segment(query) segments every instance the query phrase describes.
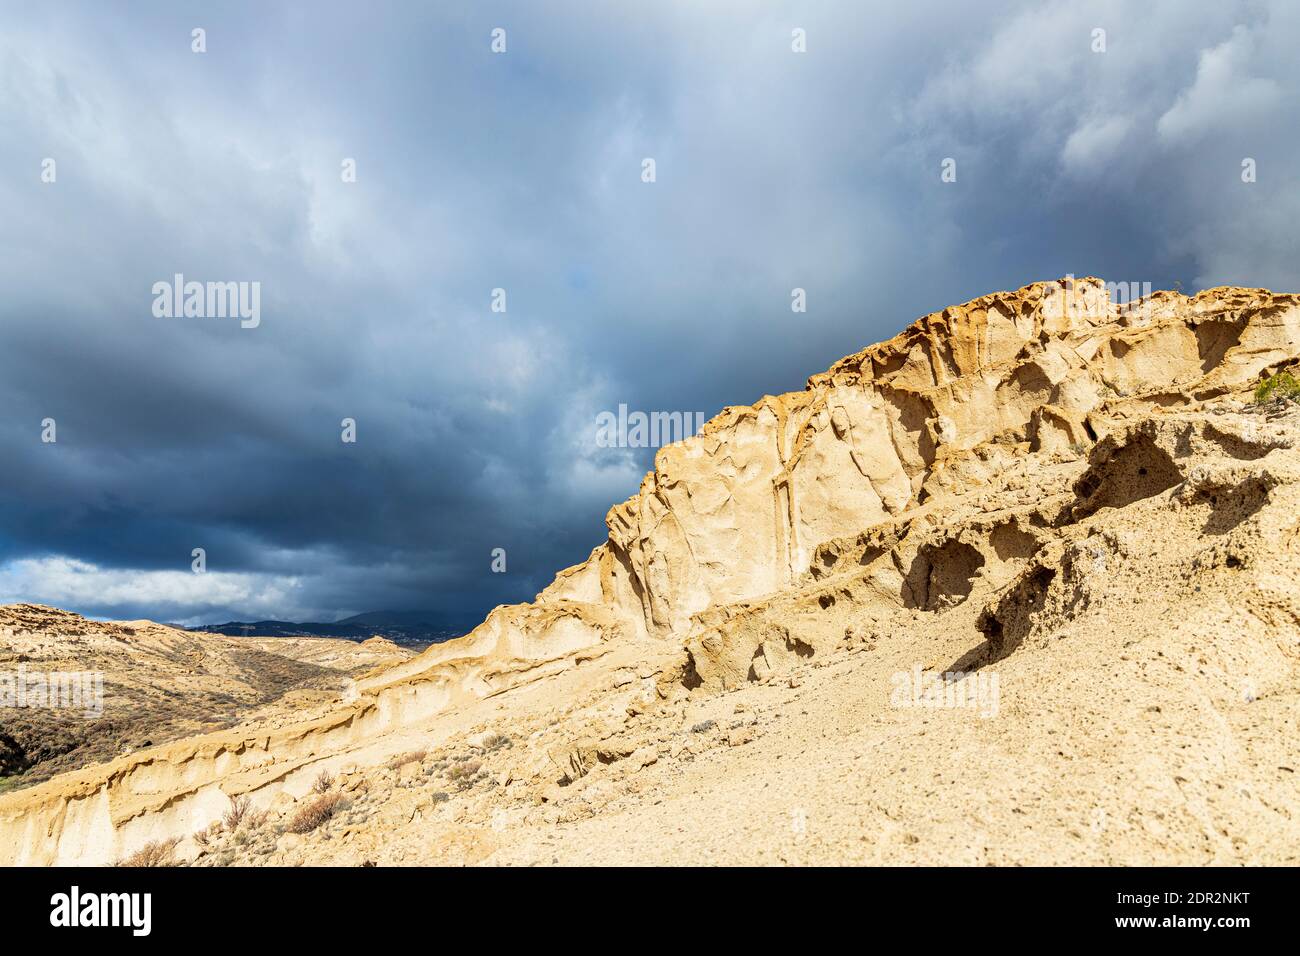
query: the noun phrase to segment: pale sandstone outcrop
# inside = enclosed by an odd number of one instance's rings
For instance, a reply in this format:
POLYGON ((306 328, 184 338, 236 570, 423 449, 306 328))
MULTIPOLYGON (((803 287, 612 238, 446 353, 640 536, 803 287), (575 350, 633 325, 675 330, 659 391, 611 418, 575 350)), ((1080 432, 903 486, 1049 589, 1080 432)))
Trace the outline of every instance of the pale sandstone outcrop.
POLYGON ((584 661, 636 642, 687 648, 678 673, 665 672, 659 680, 716 691, 766 677, 791 662, 854 639, 838 616, 820 613, 839 600, 881 622, 958 605, 975 589, 1010 589, 1004 617, 1015 614, 1016 588, 1043 540, 1044 507, 1087 509, 1116 492, 1113 468, 1095 487, 1056 487, 1047 476, 1071 472, 1056 460, 1088 453, 1151 462, 1162 479, 1170 434, 1129 435, 1126 419, 1197 406, 1246 387, 1262 373, 1300 358, 1300 297, 1249 289, 1213 289, 1190 298, 1163 291, 1126 310, 1111 304, 1099 279, 1037 283, 1015 292, 994 294, 926 316, 892 339, 841 360, 799 391, 724 410, 691 439, 663 448, 637 494, 608 512, 609 539, 583 564, 561 572, 532 604, 497 608, 474 632, 358 682, 354 695, 309 721, 229 731, 142 752, 0 799, 0 862, 106 862, 156 838, 199 830, 219 814, 229 794, 300 796, 321 764, 346 759, 378 737, 422 724, 434 715, 570 671, 584 661), (819 589, 848 556, 867 573, 819 589), (998 502, 979 500, 984 487, 998 489, 998 502))
POLYGON ((993 440, 1009 445, 1029 439, 1037 452, 1090 443, 1088 419, 1119 400, 1167 405, 1207 398, 1251 382, 1265 369, 1290 361, 1300 352, 1300 297, 1246 289, 1212 289, 1191 298, 1165 291, 1123 309, 1111 303, 1100 279, 1033 284, 1014 293, 993 294, 926 316, 892 339, 841 360, 809 381, 806 391, 766 397, 748 408, 729 408, 706 424, 701 435, 661 449, 638 495, 608 512, 609 539, 582 567, 564 572, 537 597, 540 604, 563 598, 612 608, 633 631, 661 637, 688 632, 692 616, 709 608, 761 596, 788 584, 808 568, 812 552, 821 542, 880 522, 945 493, 949 470, 962 467, 971 450, 993 440))
POLYGON ((1295 732, 1300 706, 1300 403, 1224 397, 1172 411, 1111 408, 1108 431, 1084 454, 1029 454, 1027 444, 979 446, 970 457, 966 489, 817 547, 810 569, 778 592, 702 612, 683 641, 610 641, 604 657, 435 716, 398 770, 359 763, 342 787, 355 802, 321 833, 292 844, 275 835, 286 815, 274 810, 267 824, 215 838, 197 865, 410 863, 563 864, 693 863, 1166 864, 1294 865, 1300 858, 1295 732), (936 707, 897 697, 900 677, 929 682, 967 704, 936 707))

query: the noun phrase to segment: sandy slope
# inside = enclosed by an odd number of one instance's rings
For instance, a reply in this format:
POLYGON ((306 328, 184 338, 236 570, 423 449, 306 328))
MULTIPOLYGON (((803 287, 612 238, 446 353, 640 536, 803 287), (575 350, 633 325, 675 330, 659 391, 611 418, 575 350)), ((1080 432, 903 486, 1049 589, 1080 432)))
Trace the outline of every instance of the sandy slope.
MULTIPOLYGON (((331 823, 306 837, 277 833, 276 814, 242 844, 219 838, 199 863, 390 863, 582 864, 586 863, 1289 864, 1300 862, 1297 721, 1300 716, 1300 591, 1294 569, 1300 556, 1300 408, 1237 409, 1235 403, 1214 403, 1205 412, 1163 417, 1152 438, 1189 477, 1146 498, 1124 500, 1153 487, 1139 483, 1084 519, 1059 523, 1077 500, 1070 488, 1119 467, 1103 454, 1042 475, 1044 501, 983 511, 947 535, 1016 524, 1042 540, 1033 555, 993 569, 993 547, 968 596, 935 612, 859 601, 834 614, 846 640, 733 690, 682 687, 681 659, 627 647, 568 673, 436 720, 397 746, 430 750, 400 770, 360 767, 337 783, 353 801, 331 823), (976 671, 964 680, 998 678, 997 708, 897 706, 895 675, 916 668, 976 671), (482 764, 477 781, 462 791, 447 773, 465 759, 482 764), (1042 588, 1030 587, 1027 613, 1007 598, 1046 568, 1056 572, 1042 588), (989 607, 1006 618, 999 640, 991 643, 979 620, 989 607), (492 732, 511 739, 497 750, 474 745, 492 732)), ((780 617, 853 587, 887 556, 864 566, 851 554, 817 582, 767 603, 789 602, 780 617)))

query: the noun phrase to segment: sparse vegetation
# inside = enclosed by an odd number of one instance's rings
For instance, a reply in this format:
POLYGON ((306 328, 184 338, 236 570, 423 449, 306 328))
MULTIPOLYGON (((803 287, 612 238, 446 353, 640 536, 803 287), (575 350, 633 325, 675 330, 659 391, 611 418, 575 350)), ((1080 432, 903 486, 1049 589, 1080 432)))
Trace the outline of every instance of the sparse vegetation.
POLYGON ((481 766, 481 762, 472 760, 459 763, 448 771, 448 777, 454 781, 457 781, 473 777, 477 773, 481 766))
POLYGON ((313 784, 312 791, 318 795, 326 793, 332 789, 334 782, 333 776, 327 770, 322 770, 316 779, 313 784))
POLYGON ((1260 404, 1279 399, 1300 402, 1300 382, 1288 371, 1282 371, 1260 381, 1254 393, 1254 402, 1260 404))
MULTIPOLYGON (((220 822, 209 827, 207 834, 208 840, 223 831, 237 836, 243 831, 251 831, 260 828, 267 818, 269 811, 253 811, 250 799, 246 796, 230 797, 230 807, 223 816, 220 822)), ((241 844, 246 836, 238 839, 241 844)))
POLYGON ((215 821, 207 827, 194 833, 193 838, 198 845, 205 848, 209 847, 210 843, 222 832, 222 823, 219 821, 215 821))
POLYGON ((487 752, 494 752, 512 746, 512 742, 509 737, 498 733, 494 733, 486 738, 483 743, 483 749, 487 752))
POLYGON ((140 849, 119 861, 116 865, 120 867, 170 867, 179 865, 174 856, 175 847, 179 842, 179 837, 168 840, 150 842, 140 849))
POLYGON ((329 820, 346 805, 345 797, 339 792, 330 792, 317 797, 297 811, 291 819, 286 829, 294 834, 302 834, 313 831, 329 820))
POLYGON ((238 829, 250 810, 251 802, 247 796, 229 798, 231 806, 222 817, 223 826, 228 831, 233 832, 238 829))
POLYGON ((418 750, 404 753, 392 758, 386 765, 389 770, 397 770, 409 763, 422 761, 427 754, 427 750, 418 750))
POLYGON ((479 778, 482 765, 480 761, 474 760, 465 760, 458 763, 447 771, 447 777, 462 791, 470 789, 479 778))

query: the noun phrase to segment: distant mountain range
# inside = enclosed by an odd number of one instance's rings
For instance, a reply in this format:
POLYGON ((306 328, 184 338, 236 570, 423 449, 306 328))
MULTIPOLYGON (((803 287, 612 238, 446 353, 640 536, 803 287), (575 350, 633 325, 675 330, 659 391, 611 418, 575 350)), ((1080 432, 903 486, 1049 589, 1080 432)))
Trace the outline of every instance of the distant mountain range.
POLYGON ((192 627, 187 630, 215 633, 231 636, 261 636, 284 637, 317 636, 362 640, 378 635, 401 645, 425 645, 442 642, 465 634, 473 626, 463 622, 436 619, 426 612, 375 611, 356 615, 332 623, 267 620, 251 622, 236 621, 192 627))

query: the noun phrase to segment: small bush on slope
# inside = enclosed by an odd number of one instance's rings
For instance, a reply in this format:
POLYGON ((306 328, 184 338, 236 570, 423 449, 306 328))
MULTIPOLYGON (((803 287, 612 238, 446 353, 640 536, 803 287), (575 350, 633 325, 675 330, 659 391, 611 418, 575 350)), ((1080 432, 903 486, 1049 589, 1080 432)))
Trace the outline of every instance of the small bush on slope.
POLYGON ((229 797, 230 807, 222 818, 223 825, 227 831, 234 832, 244 820, 248 813, 251 805, 248 797, 229 797))
POLYGON ((287 829, 291 833, 302 834, 314 830, 327 821, 344 806, 345 798, 341 793, 331 792, 317 797, 298 811, 289 822, 287 829))
POLYGON ((1300 402, 1300 382, 1289 372, 1283 371, 1261 381, 1256 389, 1254 397, 1256 403, 1262 403, 1279 398, 1300 402))
POLYGON ((404 753, 397 756, 388 761, 386 765, 389 770, 398 770, 407 763, 423 761, 427 754, 427 750, 418 750, 404 753))
POLYGON ((170 840, 150 842, 139 850, 119 861, 116 865, 120 867, 169 867, 179 865, 174 857, 174 851, 179 839, 174 838, 170 840))

